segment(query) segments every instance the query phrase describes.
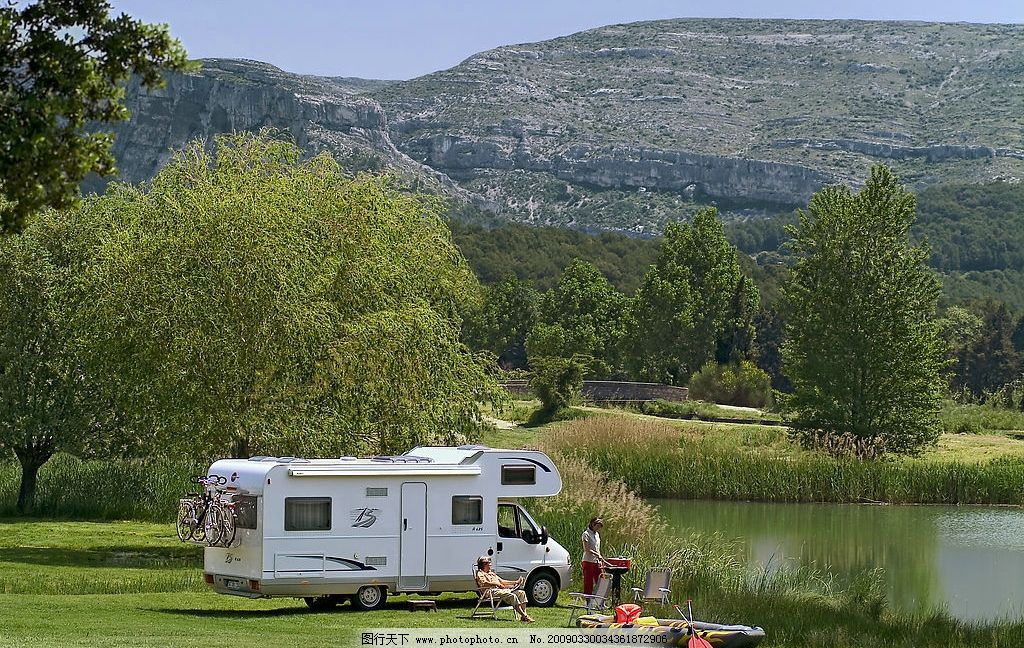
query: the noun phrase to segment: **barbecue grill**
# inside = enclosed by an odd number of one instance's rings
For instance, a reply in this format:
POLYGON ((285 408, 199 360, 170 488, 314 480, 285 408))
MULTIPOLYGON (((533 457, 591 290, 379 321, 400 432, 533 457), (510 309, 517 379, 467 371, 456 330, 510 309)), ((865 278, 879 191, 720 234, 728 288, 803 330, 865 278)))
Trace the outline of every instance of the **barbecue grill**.
POLYGON ((606 558, 607 566, 604 567, 604 571, 612 576, 611 590, 611 597, 614 605, 617 605, 621 600, 621 581, 622 575, 628 572, 631 566, 631 558, 620 556, 618 557, 606 558))

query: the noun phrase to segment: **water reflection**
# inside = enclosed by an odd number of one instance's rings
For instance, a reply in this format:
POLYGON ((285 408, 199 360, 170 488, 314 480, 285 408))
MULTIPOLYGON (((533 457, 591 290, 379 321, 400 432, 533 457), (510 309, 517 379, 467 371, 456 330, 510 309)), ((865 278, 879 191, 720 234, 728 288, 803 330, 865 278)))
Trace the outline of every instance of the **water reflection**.
POLYGON ((759 564, 781 568, 797 565, 829 569, 840 581, 847 581, 865 571, 880 567, 885 570, 888 597, 894 607, 903 611, 925 614, 937 608, 946 608, 955 617, 977 620, 1024 617, 1024 510, 1017 509, 809 504, 781 504, 655 500, 663 514, 679 532, 721 533, 726 539, 739 538, 745 558, 759 564))

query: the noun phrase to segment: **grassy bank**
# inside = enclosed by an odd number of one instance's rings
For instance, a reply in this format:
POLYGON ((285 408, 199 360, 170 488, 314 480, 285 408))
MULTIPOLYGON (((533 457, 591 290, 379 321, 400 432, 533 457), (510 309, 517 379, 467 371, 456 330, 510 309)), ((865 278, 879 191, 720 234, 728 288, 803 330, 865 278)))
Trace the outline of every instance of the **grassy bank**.
POLYGON ((690 422, 673 422, 622 414, 569 422, 555 428, 545 441, 546 446, 576 458, 613 477, 620 479, 643 496, 656 497, 801 502, 865 502, 969 504, 1024 504, 1024 442, 1006 437, 957 435, 944 437, 938 448, 918 458, 893 458, 881 461, 833 458, 817 452, 803 451, 790 442, 784 428, 771 426, 698 424, 690 422))
POLYGON ((766 424, 774 425, 782 423, 782 416, 777 413, 767 412, 754 408, 724 406, 701 401, 670 402, 661 400, 642 403, 635 408, 637 412, 661 418, 733 423, 766 424))
POLYGON ((1024 437, 1024 411, 996 406, 991 403, 958 403, 951 400, 943 401, 939 416, 943 431, 952 434, 973 434, 997 432, 1004 432, 1024 437))

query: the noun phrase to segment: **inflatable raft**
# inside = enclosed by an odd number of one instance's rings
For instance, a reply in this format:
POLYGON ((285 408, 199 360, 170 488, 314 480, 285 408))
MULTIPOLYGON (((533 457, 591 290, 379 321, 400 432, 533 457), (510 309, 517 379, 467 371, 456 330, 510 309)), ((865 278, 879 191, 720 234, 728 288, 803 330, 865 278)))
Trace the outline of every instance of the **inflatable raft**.
POLYGON ((757 646, 766 636, 762 628, 739 625, 724 625, 698 621, 694 621, 692 629, 688 621, 677 619, 655 619, 656 623, 615 623, 615 617, 610 615, 581 615, 576 622, 580 628, 605 628, 625 634, 644 634, 663 635, 657 642, 657 646, 686 646, 692 631, 716 648, 745 648, 757 646))

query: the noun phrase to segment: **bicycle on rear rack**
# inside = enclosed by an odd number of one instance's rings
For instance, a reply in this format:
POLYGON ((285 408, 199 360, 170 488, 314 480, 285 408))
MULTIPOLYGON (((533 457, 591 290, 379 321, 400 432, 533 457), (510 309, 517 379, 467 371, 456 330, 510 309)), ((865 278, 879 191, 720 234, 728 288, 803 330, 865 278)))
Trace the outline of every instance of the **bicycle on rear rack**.
POLYGON ((180 499, 176 527, 177 535, 182 542, 204 543, 212 546, 220 543, 226 531, 230 534, 230 542, 234 539, 234 520, 233 507, 226 509, 219 495, 219 487, 226 483, 226 478, 214 475, 197 477, 195 481, 203 486, 203 492, 180 499))

